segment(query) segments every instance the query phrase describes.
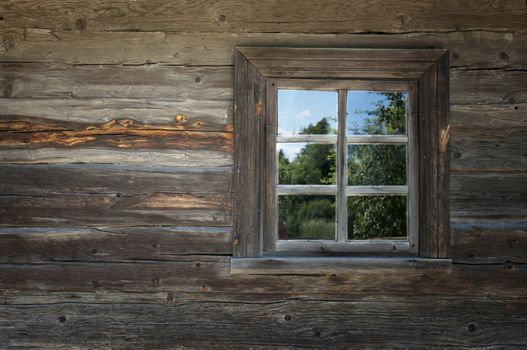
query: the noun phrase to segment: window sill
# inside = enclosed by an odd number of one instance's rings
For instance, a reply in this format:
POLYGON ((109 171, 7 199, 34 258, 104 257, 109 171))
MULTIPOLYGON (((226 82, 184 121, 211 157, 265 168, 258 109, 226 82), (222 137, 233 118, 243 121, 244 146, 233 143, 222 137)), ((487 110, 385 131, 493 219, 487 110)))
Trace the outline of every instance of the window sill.
POLYGON ((450 269, 452 263, 451 259, 440 259, 405 257, 274 257, 272 258, 265 257, 261 258, 231 258, 231 274, 238 275, 282 275, 293 274, 310 275, 342 273, 358 269, 450 269))

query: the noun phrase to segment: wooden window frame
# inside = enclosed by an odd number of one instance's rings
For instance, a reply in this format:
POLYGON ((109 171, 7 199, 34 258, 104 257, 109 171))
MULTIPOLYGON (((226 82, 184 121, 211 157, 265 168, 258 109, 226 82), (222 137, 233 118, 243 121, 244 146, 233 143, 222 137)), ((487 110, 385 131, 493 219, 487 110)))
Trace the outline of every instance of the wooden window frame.
MULTIPOLYGON (((244 47, 235 49, 234 170, 234 258, 261 258, 267 246, 274 252, 273 239, 265 232, 275 225, 274 209, 268 205, 274 201, 276 183, 268 180, 275 177, 274 154, 270 155, 269 149, 274 149, 277 139, 268 135, 276 135, 275 123, 269 123, 269 116, 276 112, 276 99, 266 97, 276 95, 277 86, 312 86, 317 89, 344 89, 358 81, 371 87, 386 90, 403 85, 408 87, 410 105, 409 109, 415 123, 409 123, 408 134, 415 131, 417 152, 408 152, 410 156, 414 153, 417 176, 409 177, 408 181, 415 181, 418 197, 416 208, 409 207, 409 215, 415 215, 416 229, 408 232, 419 232, 418 243, 408 251, 421 258, 449 258, 448 155, 449 132, 448 115, 448 55, 445 49, 422 49, 278 48, 244 47)), ((363 247, 370 246, 365 251, 358 248, 356 252, 370 252, 372 242, 364 242, 363 247)))

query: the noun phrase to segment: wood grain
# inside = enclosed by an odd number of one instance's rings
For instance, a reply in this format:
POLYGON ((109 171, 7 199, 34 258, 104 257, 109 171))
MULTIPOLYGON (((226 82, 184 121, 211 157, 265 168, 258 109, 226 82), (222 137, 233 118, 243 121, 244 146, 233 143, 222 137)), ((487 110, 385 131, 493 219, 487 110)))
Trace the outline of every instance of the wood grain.
POLYGON ((502 174, 494 174, 484 173, 468 174, 456 173, 452 175, 452 183, 450 187, 450 193, 451 215, 453 221, 484 221, 488 220, 509 221, 515 222, 527 219, 527 175, 524 173, 502 174))
POLYGON ((124 65, 82 65, 26 63, 1 63, 0 68, 0 88, 3 93, 3 97, 16 98, 108 98, 149 99, 180 102, 185 100, 204 101, 229 101, 233 99, 233 68, 228 66, 222 66, 188 67, 168 65, 140 65, 136 66, 124 65))
POLYGON ((129 31, 208 32, 242 32, 343 33, 370 32, 402 33, 418 31, 434 31, 445 32, 455 30, 476 30, 485 29, 497 31, 507 30, 524 31, 527 17, 524 1, 512 0, 504 2, 471 2, 463 5, 447 2, 416 2, 405 0, 387 2, 383 1, 359 0, 344 4, 337 0, 327 0, 320 2, 291 1, 279 7, 255 0, 246 0, 241 11, 239 3, 227 0, 201 1, 197 4, 162 0, 151 2, 143 0, 130 3, 123 0, 113 2, 111 6, 100 0, 82 4, 73 4, 64 0, 47 1, 45 5, 36 0, 9 0, 2 3, 3 20, 0 27, 30 27, 63 30, 83 31, 90 30, 129 31))
MULTIPOLYGON (((177 116, 175 125, 154 125, 142 124, 133 119, 113 119, 105 123, 99 124, 56 122, 49 123, 41 118, 25 118, 21 120, 16 120, 11 116, 0 117, 0 148, 14 149, 19 148, 43 148, 47 147, 66 148, 103 147, 121 149, 168 149, 191 150, 205 150, 213 148, 217 151, 222 151, 226 153, 232 153, 232 132, 212 132, 184 131, 185 125, 177 125, 177 116)), ((180 116, 180 120, 185 124, 185 117, 180 116)), ((194 123, 194 127, 199 128, 201 123, 194 123)))
POLYGON ((0 336, 8 340, 3 346, 7 349, 23 348, 58 349, 74 348, 85 349, 115 347, 131 349, 173 349, 175 344, 182 348, 280 349, 287 348, 383 348, 390 347, 414 349, 429 347, 431 343, 440 348, 468 348, 472 347, 523 348, 527 342, 522 326, 526 321, 527 303, 524 299, 493 299, 392 297, 380 299, 351 299, 337 302, 318 299, 241 302, 230 296, 220 301, 208 300, 205 294, 200 300, 171 293, 170 300, 160 300, 153 304, 121 302, 113 304, 70 302, 35 305, 1 305, 2 320, 11 326, 2 327, 0 336), (423 336, 415 337, 416 332, 423 336))
POLYGON ((251 299, 257 294, 281 295, 281 298, 305 296, 310 297, 329 294, 346 298, 356 295, 374 297, 394 295, 418 296, 418 295, 510 298, 525 297, 527 271, 524 264, 516 264, 478 266, 453 264, 451 269, 418 268, 392 269, 357 269, 352 271, 318 275, 289 275, 235 276, 230 274, 230 257, 205 255, 197 256, 182 255, 170 261, 107 262, 101 263, 79 262, 58 262, 35 264, 0 264, 0 284, 4 290, 31 292, 101 292, 207 292, 213 294, 245 294, 251 299))
MULTIPOLYGON (((502 127, 498 128, 493 125, 491 120, 487 127, 475 128, 452 128, 451 145, 451 169, 455 172, 525 172, 527 169, 527 149, 524 147, 527 141, 527 128, 523 127, 502 127)), ((474 119, 478 118, 475 114, 474 119)))
POLYGON ((527 79, 527 70, 464 70, 450 69, 450 76, 451 81, 450 88, 451 104, 510 104, 523 103, 527 102, 527 87, 525 83, 527 79))
MULTIPOLYGON (((495 348, 522 349, 527 347, 526 193, 527 75, 527 12, 524 1, 418 1, 340 0, 273 2, 140 0, 136 1, 3 0, 0 7, 0 349, 144 349, 201 348, 236 349, 405 348, 495 348), (272 46, 370 48, 436 48, 449 50, 450 82, 451 181, 449 193, 452 219, 451 250, 454 263, 450 269, 367 269, 307 276, 231 276, 230 259, 235 231, 232 220, 235 199, 231 198, 233 183, 234 48, 241 46, 272 46)), ((351 71, 353 63, 340 64, 351 71)))
POLYGON ((72 149, 50 148, 40 148, 36 149, 3 149, 0 153, 0 163, 19 164, 69 164, 73 163, 90 164, 115 164, 135 166, 140 166, 146 164, 150 166, 167 168, 180 167, 197 167, 201 168, 220 167, 233 167, 232 155, 223 152, 195 150, 127 150, 100 148, 72 149))
POLYGON ((131 167, 115 165, 91 165, 87 164, 57 165, 43 164, 39 165, 3 165, 0 169, 0 175, 2 182, 0 186, 0 195, 25 195, 29 196, 50 195, 64 193, 93 194, 118 193, 124 196, 141 195, 147 193, 224 193, 232 191, 232 174, 229 168, 157 168, 146 165, 135 167, 131 167))
POLYGON ((447 48, 450 53, 451 66, 464 68, 524 68, 527 64, 527 55, 521 42, 527 41, 527 35, 519 33, 483 31, 455 31, 444 33, 424 32, 397 34, 372 33, 368 34, 316 34, 305 32, 301 34, 287 33, 217 33, 127 32, 114 32, 86 31, 81 33, 73 31, 54 31, 37 28, 0 29, 0 35, 4 44, 0 46, 0 53, 4 62, 40 62, 78 64, 123 64, 146 65, 153 69, 153 64, 202 65, 234 65, 233 48, 241 46, 276 46, 321 47, 390 48, 447 48))
POLYGON ((112 120, 131 119, 143 124, 167 124, 182 129, 220 131, 232 131, 232 101, 197 101, 193 100, 171 101, 146 100, 142 99, 110 98, 57 99, 53 98, 47 99, 16 99, 6 98, 1 100, 0 111, 3 121, 16 121, 18 117, 23 120, 28 117, 72 122, 104 124, 112 120))
POLYGON ((521 222, 515 223, 511 220, 501 223, 491 222, 459 222, 453 223, 453 259, 458 262, 475 264, 488 263, 503 263, 512 262, 523 263, 527 262, 527 225, 521 222))
POLYGON ((232 235, 231 228, 225 227, 168 227, 94 227, 90 228, 82 227, 56 227, 52 228, 40 227, 0 228, 0 263, 24 263, 50 261, 105 261, 128 260, 168 260, 177 259, 178 255, 197 254, 232 254, 232 235))
POLYGON ((111 226, 178 225, 228 226, 232 224, 231 216, 232 206, 230 193, 189 193, 185 194, 171 193, 146 193, 138 195, 123 196, 119 193, 98 193, 94 194, 74 193, 58 193, 60 194, 31 196, 21 195, 6 195, 0 196, 0 226, 95 226, 106 225, 111 226))

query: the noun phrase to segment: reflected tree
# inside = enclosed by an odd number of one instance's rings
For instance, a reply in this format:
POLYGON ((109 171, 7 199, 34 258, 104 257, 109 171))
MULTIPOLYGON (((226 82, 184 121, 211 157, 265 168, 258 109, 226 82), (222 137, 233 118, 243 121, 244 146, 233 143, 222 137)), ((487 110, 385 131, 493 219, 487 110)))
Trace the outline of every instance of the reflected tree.
MULTIPOLYGON (((361 239, 382 238, 406 236, 406 196, 362 196, 348 198, 348 239, 361 239)), ((279 201, 280 239, 335 239, 335 196, 318 196, 300 195, 298 196, 281 196, 279 201)), ((406 146, 355 145, 349 148, 348 159, 348 184, 353 185, 387 185, 406 184, 406 146)), ((336 154, 334 145, 318 144, 307 144, 294 159, 290 160, 281 150, 278 154, 279 176, 279 184, 336 184, 336 154)), ((404 134, 406 127, 406 95, 399 93, 378 93, 380 98, 373 110, 365 111, 369 117, 361 130, 352 130, 352 134, 404 134)), ((305 128, 302 134, 326 134, 331 131, 327 119, 323 118, 318 122, 305 128)))

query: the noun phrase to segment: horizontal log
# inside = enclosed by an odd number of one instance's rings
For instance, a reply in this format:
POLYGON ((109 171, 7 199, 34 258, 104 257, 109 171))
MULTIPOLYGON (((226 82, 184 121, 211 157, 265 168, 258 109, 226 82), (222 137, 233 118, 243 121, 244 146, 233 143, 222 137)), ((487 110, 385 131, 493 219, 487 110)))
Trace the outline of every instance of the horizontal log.
POLYGON ((452 253, 454 261, 466 263, 502 263, 506 262, 527 263, 527 224, 508 222, 504 223, 486 222, 457 222, 452 224, 452 253))
POLYGON ((355 257, 351 258, 347 257, 278 257, 254 258, 233 258, 231 261, 231 274, 278 275, 289 275, 293 274, 306 275, 315 275, 336 273, 340 271, 352 271, 356 269, 394 269, 398 270, 408 268, 416 269, 420 268, 437 269, 450 269, 452 262, 450 259, 434 259, 407 257, 355 257))
POLYGON ((520 103, 516 104, 507 104, 463 105, 450 105, 449 120, 454 131, 459 128, 466 129, 472 129, 487 128, 494 129, 498 133, 504 131, 497 129, 520 128, 527 129, 527 119, 525 115, 527 111, 527 103, 520 103))
POLYGON ((304 33, 300 35, 291 33, 188 33, 187 29, 184 34, 157 32, 106 32, 86 31, 81 33, 73 31, 52 31, 43 29, 39 24, 38 28, 14 29, 0 29, 0 35, 4 44, 0 46, 2 61, 42 62, 80 64, 148 64, 157 63, 191 65, 234 65, 233 49, 238 46, 275 46, 322 47, 391 48, 447 48, 450 52, 450 62, 453 67, 492 68, 504 67, 519 68, 527 66, 527 54, 520 42, 527 40, 527 35, 504 32, 474 31, 463 32, 455 31, 446 33, 374 34, 320 34, 304 33))
MULTIPOLYGON (((209 101, 232 100, 233 72, 232 67, 224 66, 212 67, 190 67, 155 65, 135 66, 95 65, 78 65, 27 63, 1 63, 0 68, 0 89, 4 97, 19 98, 109 98, 149 99, 180 102, 185 100, 202 101, 209 101)), ((196 102, 198 108, 200 102, 196 102)))
POLYGON ((205 168, 212 167, 232 167, 232 155, 210 150, 160 150, 156 151, 150 150, 121 150, 97 148, 75 149, 45 148, 37 149, 3 149, 0 153, 0 163, 25 164, 39 164, 43 163, 56 164, 82 163, 107 164, 145 165, 157 167, 201 167, 205 168))
POLYGON ((0 330, 0 337, 8 340, 2 345, 6 349, 26 348, 55 349, 75 348, 79 349, 116 348, 138 349, 143 348, 170 349, 176 347, 207 348, 253 349, 314 348, 395 348, 416 349, 433 346, 444 348, 521 348, 527 344, 523 325, 527 320, 527 301, 523 299, 493 299, 395 297, 360 299, 332 302, 324 300, 282 300, 272 303, 259 301, 241 302, 231 297, 220 302, 204 300, 198 301, 173 294, 169 301, 155 304, 129 304, 125 302, 113 304, 70 303, 33 305, 1 305, 3 326, 0 330))
POLYGON ((455 173, 450 176, 450 211, 452 220, 463 222, 473 220, 477 221, 496 220, 504 220, 521 221, 527 219, 527 176, 525 173, 505 174, 493 174, 481 173, 477 174, 455 173))
POLYGON ((327 275, 250 275, 238 276, 230 274, 230 258, 218 256, 181 256, 171 261, 162 261, 140 263, 132 262, 77 263, 17 264, 0 264, 0 284, 6 290, 54 292, 141 292, 192 292, 252 294, 256 293, 288 295, 292 297, 330 294, 348 298, 354 295, 372 296, 379 295, 417 295, 491 297, 525 297, 527 272, 525 265, 495 265, 479 266, 454 264, 451 269, 357 269, 350 272, 341 271, 327 275))
POLYGON ((232 233, 230 228, 224 227, 97 227, 90 228, 74 227, 55 228, 35 227, 12 228, 0 228, 0 262, 7 263, 25 263, 39 261, 95 261, 140 260, 150 259, 155 260, 171 260, 182 254, 232 254, 232 233))
POLYGON ((0 149, 30 148, 49 147, 79 148, 92 147, 126 149, 169 149, 192 150, 205 150, 212 149, 232 154, 232 132, 213 132, 181 131, 184 126, 176 125, 154 125, 142 124, 132 119, 114 119, 102 124, 90 123, 52 122, 48 125, 46 120, 39 118, 25 118, 17 120, 11 116, 0 116, 0 149))
POLYGON ((76 194, 97 194, 118 193, 123 196, 141 195, 151 193, 227 193, 231 191, 232 176, 230 168, 192 169, 179 168, 159 169, 153 168, 146 165, 136 168, 114 165, 96 165, 84 164, 62 165, 43 165, 1 165, 0 170, 0 177, 2 181, 0 185, 0 195, 13 195, 36 196, 78 193, 76 194))
POLYGON ((481 128, 452 128, 450 142, 450 165, 451 171, 458 172, 471 172, 475 171, 496 172, 525 172, 527 169, 527 150, 525 146, 527 142, 527 128, 519 127, 497 128, 491 124, 487 127, 481 128))
POLYGON ((183 225, 228 226, 232 223, 231 217, 232 206, 230 193, 193 193, 183 194, 161 193, 148 193, 140 195, 123 196, 119 193, 97 194, 69 194, 61 193, 54 195, 27 196, 11 195, 0 196, 0 226, 77 226, 81 225, 94 226, 108 225, 108 226, 183 225))
POLYGON ((361 0, 345 4, 337 0, 327 0, 320 2, 291 1, 278 7, 254 0, 240 1, 218 0, 201 2, 199 6, 184 2, 170 2, 152 3, 144 0, 136 1, 132 4, 126 1, 115 1, 110 8, 103 0, 91 1, 80 6, 63 0, 48 1, 45 5, 36 0, 7 0, 2 5, 4 20, 0 23, 0 28, 21 27, 30 27, 60 30, 158 31, 177 32, 254 32, 337 33, 376 32, 399 33, 418 31, 429 31, 478 30, 482 29, 498 31, 509 30, 524 31, 527 18, 524 1, 512 0, 497 5, 492 2, 472 2, 465 4, 445 2, 415 2, 408 0, 387 3, 383 1, 361 0))
MULTIPOLYGON (((170 79, 157 79, 161 76, 167 75, 165 69, 174 67, 135 67, 144 77, 144 83, 134 85, 131 77, 135 76, 131 67, 98 66, 59 68, 55 67, 48 74, 46 66, 30 65, 17 68, 13 73, 10 65, 0 75, 0 87, 4 93, 4 97, 18 97, 3 99, 0 109, 0 114, 38 117, 82 123, 106 123, 113 119, 134 119, 143 124, 168 124, 180 130, 206 130, 219 131, 232 129, 232 71, 223 67, 208 68, 206 73, 214 76, 212 85, 219 84, 218 88, 205 88, 202 96, 193 79, 186 78, 174 85, 179 87, 174 89, 173 97, 181 96, 180 100, 170 101, 170 79), (59 92, 55 92, 58 78, 54 75, 64 78, 59 92), (150 95, 153 100, 142 98, 150 95), (70 98, 78 94, 81 98, 70 98), (92 73, 100 69, 101 73, 92 73), (221 89, 221 93, 214 92, 221 89)), ((461 117, 466 119, 466 113, 476 112, 479 117, 488 117, 490 110, 482 111, 481 104, 512 103, 512 116, 522 113, 523 104, 527 99, 527 92, 523 84, 527 72, 498 70, 488 71, 475 71, 451 70, 451 101, 458 107, 452 107, 453 117, 465 103, 471 105, 464 109, 461 117)), ((501 107, 493 105, 493 110, 501 107)))
POLYGON ((527 70, 462 70, 450 69, 450 102, 453 104, 514 104, 527 102, 527 87, 525 83, 527 79, 527 70))
MULTIPOLYGON (((115 98, 97 99, 19 99, 3 98, 0 105, 0 113, 3 122, 16 121, 36 121, 31 118, 43 118, 56 121, 67 121, 72 123, 99 124, 109 123, 113 121, 133 119, 138 123, 154 127, 166 124, 176 130, 228 131, 232 130, 232 101, 205 101, 185 100, 180 102, 133 99, 119 99, 115 98)), ((50 121, 39 121, 44 124, 50 121)))

